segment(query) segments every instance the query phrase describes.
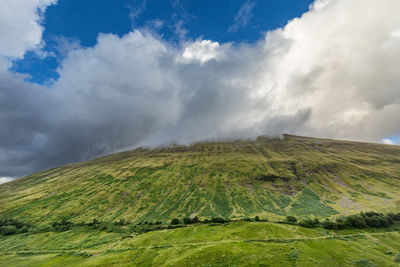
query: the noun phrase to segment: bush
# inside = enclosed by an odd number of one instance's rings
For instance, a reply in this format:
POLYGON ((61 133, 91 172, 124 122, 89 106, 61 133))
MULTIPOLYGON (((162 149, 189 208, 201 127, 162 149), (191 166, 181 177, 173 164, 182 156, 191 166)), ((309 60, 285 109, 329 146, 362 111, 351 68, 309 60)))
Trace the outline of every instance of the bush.
POLYGON ((199 218, 196 216, 192 218, 192 223, 198 223, 199 222, 199 218))
POLYGON ((344 223, 345 217, 342 216, 342 217, 337 218, 336 221, 338 223, 344 223))
POLYGON ((322 223, 323 228, 333 230, 337 230, 338 228, 338 224, 335 223, 330 221, 327 218, 323 224, 322 223))
POLYGON ((0 229, 1 234, 5 236, 10 235, 16 234, 17 232, 17 227, 13 225, 8 225, 4 226, 1 226, 0 229))
POLYGON ((52 225, 53 230, 61 232, 64 231, 70 230, 72 228, 73 224, 73 223, 68 221, 65 217, 63 217, 60 222, 53 222, 52 225))
POLYGON ((369 227, 375 228, 379 228, 382 227, 381 221, 380 221, 379 217, 375 216, 373 217, 368 217, 365 219, 366 223, 369 227))
POLYGON ((389 213, 387 216, 391 218, 393 221, 400 222, 400 213, 395 214, 393 213, 389 213))
POLYGON ((354 262, 354 265, 357 267, 376 267, 378 266, 366 259, 362 259, 364 260, 359 260, 354 262))
POLYGON ((212 217, 211 222, 216 223, 224 223, 228 221, 221 217, 215 217, 217 218, 213 218, 212 217))
POLYGON ((398 253, 397 253, 394 259, 395 262, 400 262, 400 252, 398 253))
POLYGON ((365 228, 367 225, 365 219, 360 215, 351 215, 347 217, 346 218, 344 224, 349 227, 352 228, 365 228))
POLYGON ((183 220, 185 224, 189 224, 198 223, 199 221, 198 217, 196 216, 192 218, 187 217, 186 216, 183 220))
POLYGON ((175 218, 171 220, 171 224, 174 225, 180 224, 180 220, 177 218, 175 218))
POLYGON ((319 220, 306 219, 306 220, 301 221, 299 224, 300 226, 308 228, 312 228, 316 227, 319 223, 319 220))
POLYGON ((0 220, 0 227, 5 226, 14 226, 18 229, 21 229, 24 225, 25 227, 25 224, 14 219, 7 219, 5 220, 0 220))
POLYGON ((286 222, 293 224, 297 223, 297 218, 293 216, 287 216, 286 218, 286 222))
POLYGON ((255 216, 254 220, 258 222, 259 220, 260 222, 260 220, 259 216, 255 216))
POLYGON ((386 215, 382 213, 372 212, 365 212, 367 213, 362 213, 345 217, 336 218, 336 222, 330 222, 328 218, 323 224, 323 227, 327 229, 336 229, 355 228, 360 229, 368 227, 375 228, 385 228, 389 227, 395 223, 399 223, 395 220, 397 219, 397 214, 390 213, 386 215))
POLYGON ((26 226, 24 226, 20 229, 19 230, 20 233, 24 233, 28 232, 29 228, 26 226))

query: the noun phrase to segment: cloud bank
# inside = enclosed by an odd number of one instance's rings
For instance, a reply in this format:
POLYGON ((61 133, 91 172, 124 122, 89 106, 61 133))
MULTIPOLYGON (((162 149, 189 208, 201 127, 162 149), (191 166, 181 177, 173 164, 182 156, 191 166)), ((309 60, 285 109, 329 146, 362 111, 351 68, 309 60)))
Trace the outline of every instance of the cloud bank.
POLYGON ((0 184, 6 183, 15 180, 13 178, 5 177, 0 177, 0 184))
MULTIPOLYGON (((58 71, 61 77, 49 88, 25 82, 23 78, 6 70, 0 71, 0 176, 18 176, 65 163, 83 160, 116 151, 143 145, 155 146, 175 142, 186 143, 211 139, 254 137, 261 134, 278 135, 282 132, 314 136, 360 140, 379 141, 390 136, 398 136, 400 132, 400 78, 400 18, 397 13, 400 8, 399 0, 317 0, 303 16, 290 21, 285 27, 265 34, 265 38, 256 43, 220 44, 211 40, 184 41, 179 46, 168 43, 153 32, 138 28, 123 37, 107 34, 99 35, 96 46, 91 48, 76 48, 70 51, 58 71)), ((1 58, 20 57, 23 52, 40 45, 41 30, 37 11, 33 9, 30 14, 37 29, 35 38, 28 38, 26 44, 14 50, 12 45, 0 47, 1 58)), ((39 7, 47 5, 53 1, 32 1, 39 7)), ((3 29, 0 25, 0 34, 9 34, 3 29)), ((13 43, 20 45, 20 39, 13 43)))

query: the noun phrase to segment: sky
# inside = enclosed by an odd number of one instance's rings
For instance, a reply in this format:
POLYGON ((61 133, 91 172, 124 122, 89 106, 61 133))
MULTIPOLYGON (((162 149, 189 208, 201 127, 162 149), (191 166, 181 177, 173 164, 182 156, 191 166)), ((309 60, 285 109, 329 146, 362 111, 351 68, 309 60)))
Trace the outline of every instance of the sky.
POLYGON ((68 46, 92 47, 96 45, 99 33, 117 35, 121 37, 136 29, 149 28, 161 36, 163 40, 177 44, 181 41, 202 39, 220 42, 255 42, 261 38, 266 31, 275 29, 283 26, 291 19, 300 15, 308 10, 311 0, 297 0, 240 1, 222 0, 217 1, 209 0, 198 1, 170 0, 121 0, 117 1, 107 0, 60 0, 47 7, 40 23, 43 27, 41 51, 51 56, 44 57, 34 51, 27 51, 23 58, 13 61, 12 70, 16 72, 30 75, 29 81, 42 84, 59 78, 58 68, 68 49, 62 46, 68 46))
POLYGON ((284 133, 331 138, 398 144, 400 133, 400 80, 398 76, 400 69, 400 2, 396 0, 295 0, 198 1, 178 0, 0 0, 0 183, 58 165, 86 160, 106 154, 142 146, 158 146, 173 143, 189 144, 198 141, 235 138, 253 138, 260 135, 276 136, 284 133))

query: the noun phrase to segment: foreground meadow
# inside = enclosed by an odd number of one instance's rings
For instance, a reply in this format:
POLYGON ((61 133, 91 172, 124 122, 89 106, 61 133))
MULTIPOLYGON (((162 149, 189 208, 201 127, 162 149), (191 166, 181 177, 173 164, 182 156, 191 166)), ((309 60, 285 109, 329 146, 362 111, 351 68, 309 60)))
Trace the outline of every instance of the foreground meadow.
POLYGON ((75 227, 70 230, 62 232, 48 232, 33 234, 29 233, 4 237, 0 237, 0 262, 5 266, 109 266, 113 265, 128 266, 395 266, 396 257, 400 249, 400 228, 393 227, 385 230, 374 230, 370 229, 360 230, 329 230, 321 228, 310 229, 292 225, 264 222, 232 222, 219 225, 192 225, 184 227, 150 232, 137 235, 126 233, 107 232, 99 230, 91 230, 85 227, 75 227))

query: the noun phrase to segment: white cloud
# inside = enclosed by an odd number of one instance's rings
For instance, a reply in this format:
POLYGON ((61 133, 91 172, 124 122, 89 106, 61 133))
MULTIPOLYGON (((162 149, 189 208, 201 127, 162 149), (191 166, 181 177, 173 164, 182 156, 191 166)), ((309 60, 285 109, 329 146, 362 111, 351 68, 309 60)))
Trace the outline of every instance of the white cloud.
POLYGON ((394 145, 395 143, 390 139, 382 139, 382 143, 390 145, 394 145))
POLYGON ((310 9, 311 9, 319 10, 324 8, 333 0, 317 0, 312 4, 310 5, 310 9))
POLYGON ((42 16, 47 6, 54 4, 57 0, 0 0, 0 34, 1 38, 0 47, 0 57, 5 57, 13 59, 17 59, 22 58, 26 51, 35 49, 39 47, 42 41, 41 39, 43 28, 40 24, 42 20, 42 16))
POLYGON ((224 48, 220 46, 218 42, 213 42, 209 40, 203 40, 199 41, 189 43, 186 47, 185 47, 182 55, 185 60, 189 61, 196 60, 202 63, 204 63, 212 59, 216 59, 220 58, 225 55, 224 54, 224 48))
POLYGON ((252 13, 255 6, 255 3, 250 1, 246 1, 240 8, 237 15, 235 16, 234 21, 235 23, 228 28, 228 32, 234 33, 238 31, 240 29, 246 27, 249 23, 253 15, 252 13))
POLYGON ((6 177, 0 177, 0 184, 3 184, 14 180, 14 178, 6 177))

